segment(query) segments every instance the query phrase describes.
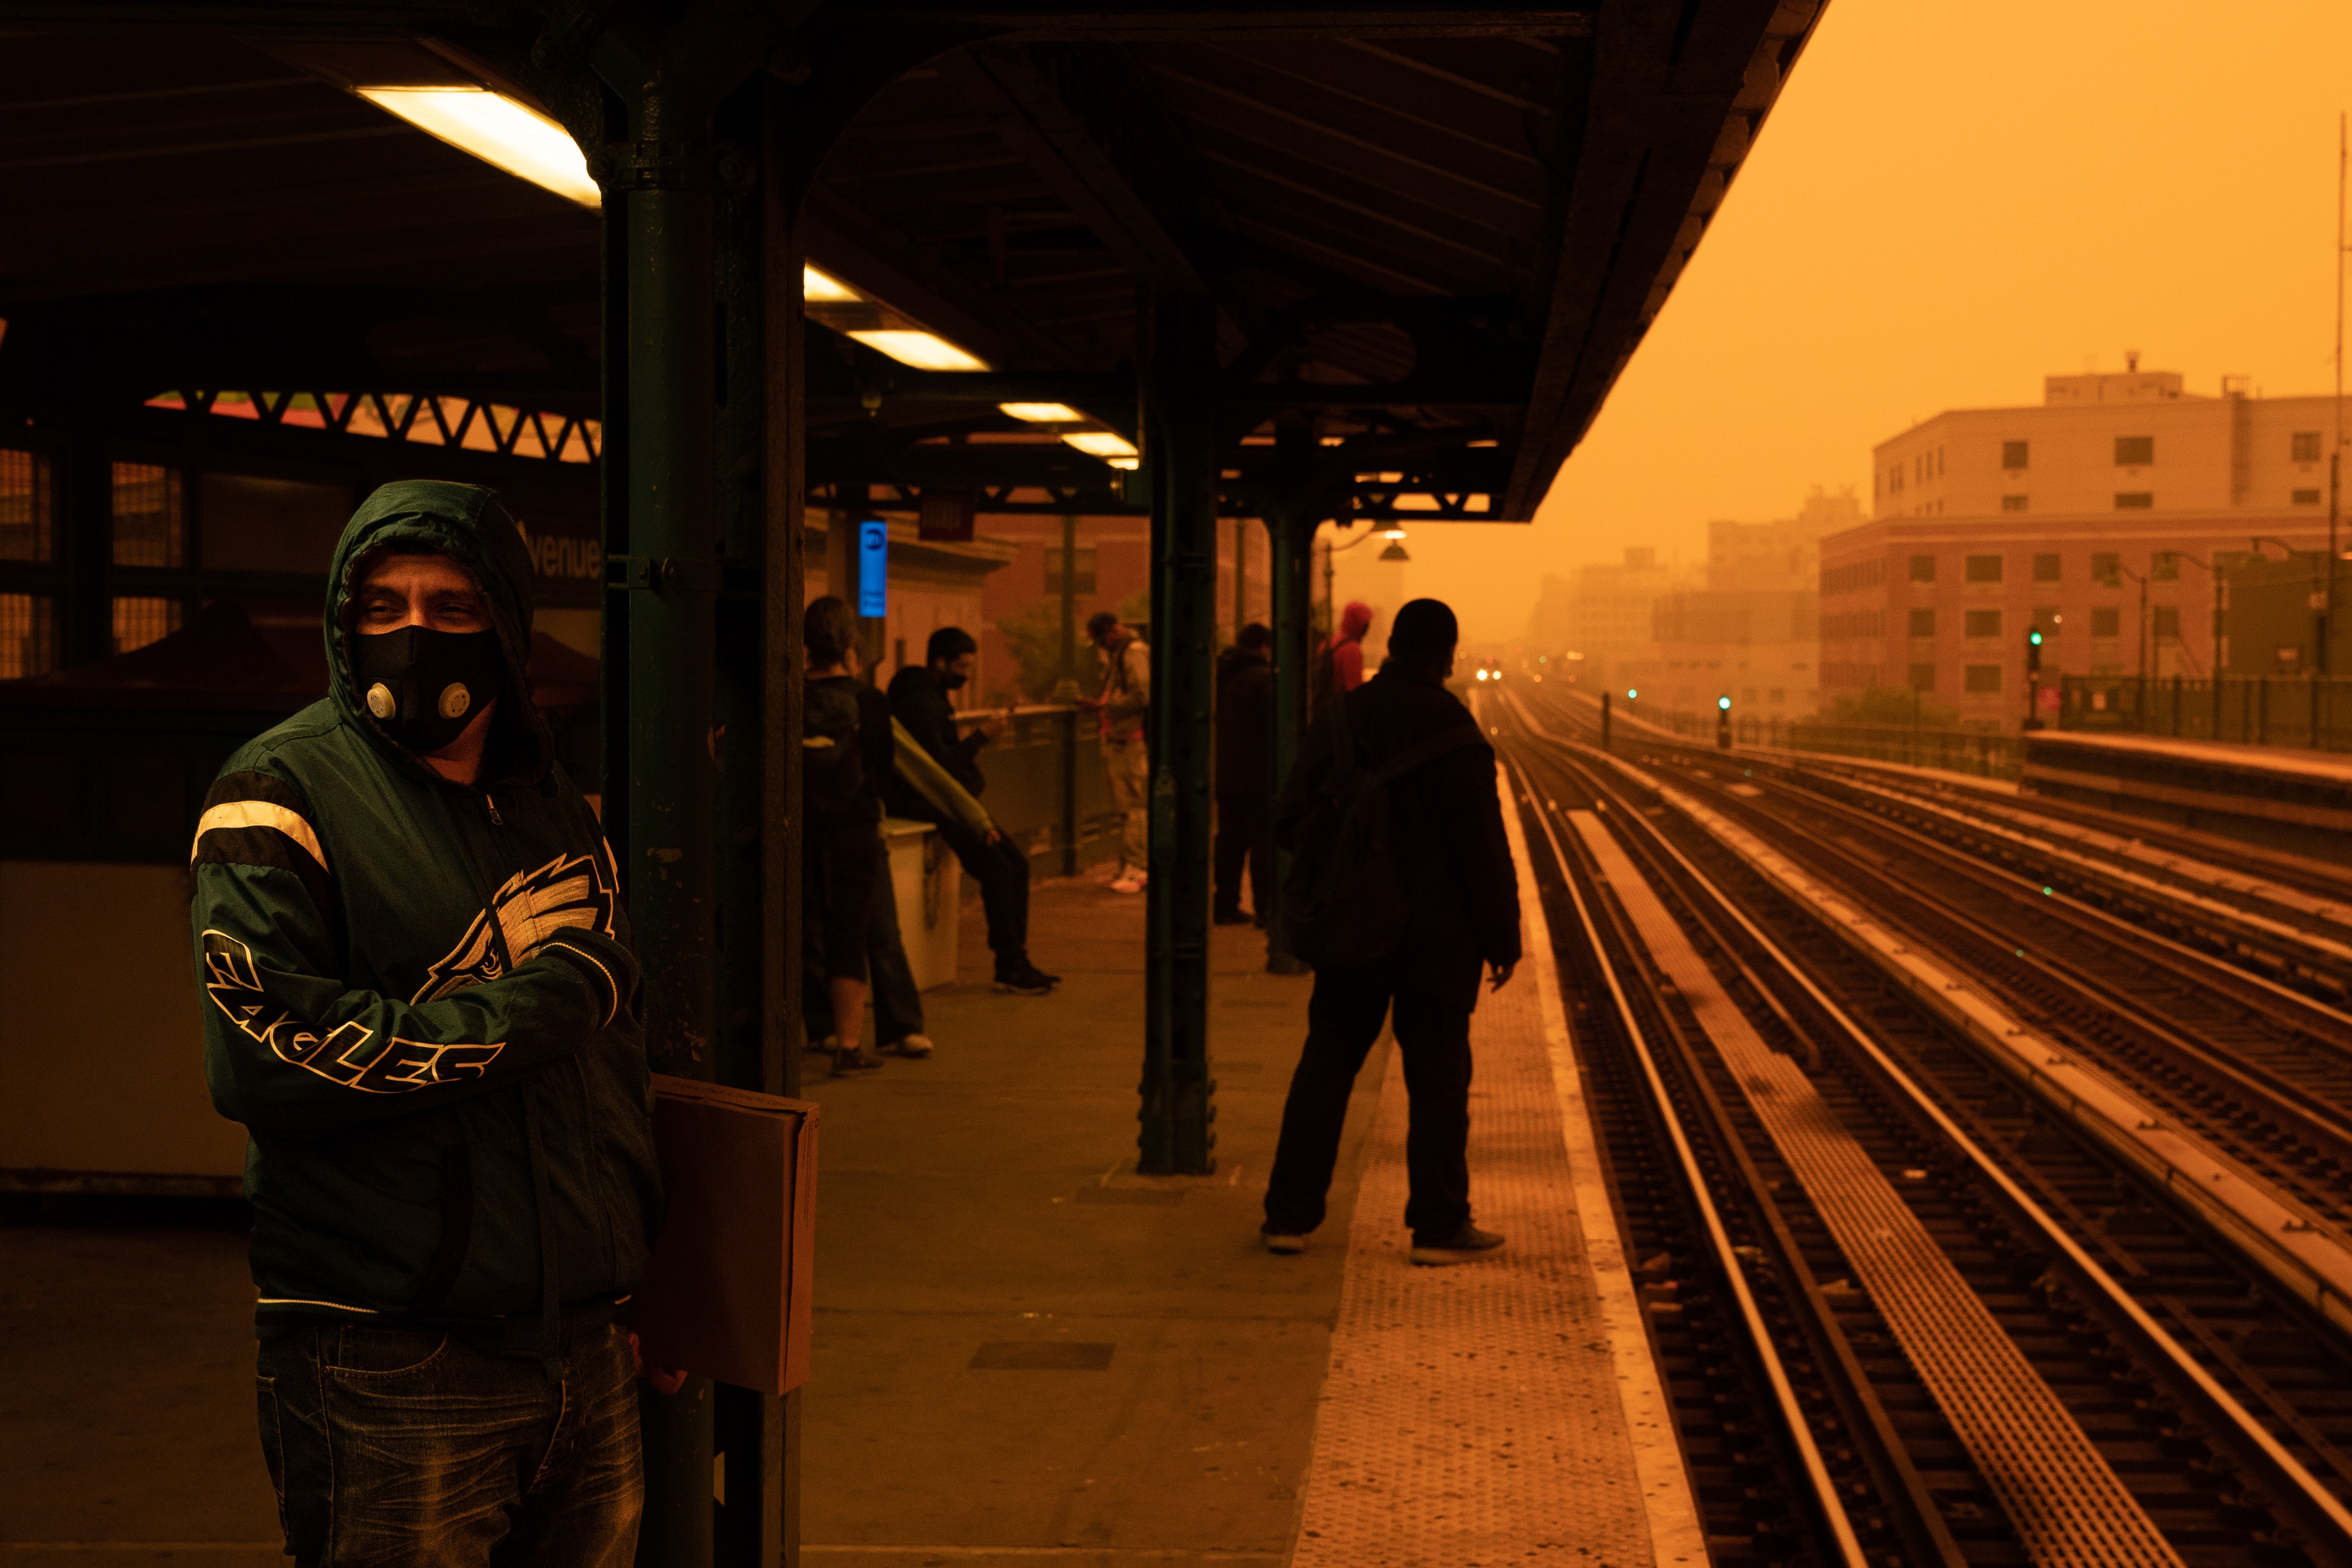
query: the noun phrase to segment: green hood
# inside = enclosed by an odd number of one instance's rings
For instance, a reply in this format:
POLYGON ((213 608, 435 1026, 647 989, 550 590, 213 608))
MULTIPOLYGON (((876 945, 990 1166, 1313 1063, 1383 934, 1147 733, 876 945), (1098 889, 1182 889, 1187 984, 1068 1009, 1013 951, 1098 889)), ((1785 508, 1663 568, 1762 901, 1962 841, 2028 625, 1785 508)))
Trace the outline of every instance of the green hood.
POLYGON ((488 489, 451 481, 398 480, 380 486, 353 514, 336 547, 331 570, 324 630, 331 700, 341 716, 387 750, 404 769, 431 776, 420 760, 398 743, 360 700, 348 659, 349 605, 362 563, 378 547, 397 543, 425 545, 453 558, 473 576, 488 599, 506 666, 506 685, 495 720, 489 754, 496 782, 538 782, 545 776, 553 756, 553 735, 532 701, 529 670, 532 635, 533 572, 520 528, 488 489))

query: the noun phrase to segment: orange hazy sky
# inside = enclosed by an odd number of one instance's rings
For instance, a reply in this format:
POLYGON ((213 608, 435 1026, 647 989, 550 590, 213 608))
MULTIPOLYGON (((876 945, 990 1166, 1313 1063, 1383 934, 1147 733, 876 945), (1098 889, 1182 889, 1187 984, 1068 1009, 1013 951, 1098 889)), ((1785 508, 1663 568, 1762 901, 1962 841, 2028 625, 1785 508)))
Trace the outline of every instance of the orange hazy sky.
POLYGON ((1788 516, 1811 486, 1855 487, 1866 508, 1872 445, 1944 408, 2036 403, 2045 373, 2121 369, 2126 349, 2211 395, 2223 374, 2246 374, 2269 395, 2325 393, 2332 384, 2337 112, 2352 103, 2352 4, 2254 0, 2222 7, 2162 0, 1832 0, 1697 254, 1530 528, 1432 525, 1412 531, 1406 591, 1455 603, 1469 638, 1517 638, 1544 576, 1647 543, 1698 560, 1709 519, 1788 516))

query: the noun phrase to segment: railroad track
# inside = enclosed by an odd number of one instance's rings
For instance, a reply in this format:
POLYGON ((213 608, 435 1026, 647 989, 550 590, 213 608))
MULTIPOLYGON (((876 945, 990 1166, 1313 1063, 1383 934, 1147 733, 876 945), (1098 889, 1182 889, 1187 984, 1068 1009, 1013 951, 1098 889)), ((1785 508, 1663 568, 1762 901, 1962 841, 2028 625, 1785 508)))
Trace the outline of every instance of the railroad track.
MULTIPOLYGON (((1527 730, 1485 703, 1512 772, 1633 1255, 1638 1258, 1718 1561, 2334 1563, 2352 1562, 2352 1364, 2314 1319, 2198 1221, 2169 1207, 2100 1141, 2044 1113, 1917 996, 1862 959, 1738 857, 1647 803, 1637 783, 1527 730)), ((2334 1201, 2324 1170, 2292 1167, 2316 1196, 2334 1201)))

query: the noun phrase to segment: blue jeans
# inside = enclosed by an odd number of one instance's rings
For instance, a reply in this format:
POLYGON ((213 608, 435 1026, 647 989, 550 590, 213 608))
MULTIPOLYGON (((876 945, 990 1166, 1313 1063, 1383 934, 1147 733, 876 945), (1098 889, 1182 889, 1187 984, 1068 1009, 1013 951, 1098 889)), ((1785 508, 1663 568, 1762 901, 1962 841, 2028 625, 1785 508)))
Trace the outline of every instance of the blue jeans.
POLYGON ((625 1332, 608 1325, 562 1362, 560 1384, 539 1361, 491 1355, 440 1332, 345 1327, 287 1330, 261 1341, 257 1360, 260 1433, 289 1554, 301 1568, 368 1568, 431 1563, 437 1568, 507 1568, 535 1563, 576 1568, 624 1568, 633 1561, 643 1499, 635 1369, 625 1332))

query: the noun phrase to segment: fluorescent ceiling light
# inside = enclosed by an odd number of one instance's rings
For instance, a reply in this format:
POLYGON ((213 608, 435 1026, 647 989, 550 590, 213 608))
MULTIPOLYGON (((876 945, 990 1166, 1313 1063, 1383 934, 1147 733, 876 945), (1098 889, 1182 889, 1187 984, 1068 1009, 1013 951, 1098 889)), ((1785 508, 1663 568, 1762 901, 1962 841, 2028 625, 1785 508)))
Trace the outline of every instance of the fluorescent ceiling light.
POLYGON ((359 95, 439 139, 486 162, 589 208, 601 206, 601 192, 588 173, 584 155, 571 135, 559 125, 512 100, 479 88, 360 88, 359 95))
POLYGON ((1138 448, 1124 437, 1111 430, 1076 432, 1063 435, 1062 440, 1079 451, 1102 458, 1134 458, 1139 456, 1138 448))
POLYGON ((805 301, 815 303, 843 303, 858 302, 862 298, 856 291, 817 268, 803 264, 803 289, 805 301))
POLYGON ((929 331, 910 330, 851 331, 847 335, 893 359, 915 368, 940 371, 987 371, 990 365, 967 351, 929 331))
POLYGON ((1083 424, 1087 417, 1068 405, 1057 403, 1000 403, 1000 412, 1024 422, 1083 424))

